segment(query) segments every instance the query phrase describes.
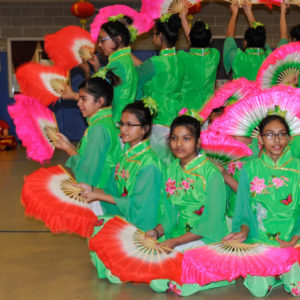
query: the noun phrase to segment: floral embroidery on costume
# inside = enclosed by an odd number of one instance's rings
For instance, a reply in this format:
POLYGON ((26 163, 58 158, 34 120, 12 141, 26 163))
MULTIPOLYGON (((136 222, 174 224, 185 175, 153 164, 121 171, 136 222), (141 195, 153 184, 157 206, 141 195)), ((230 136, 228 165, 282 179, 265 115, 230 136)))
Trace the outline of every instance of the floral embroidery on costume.
POLYGON ((267 235, 270 241, 271 240, 276 241, 277 234, 279 237, 280 233, 281 232, 278 232, 274 234, 268 233, 267 234, 267 235))
POLYGON ((263 178, 261 179, 256 176, 251 182, 250 185, 251 196, 254 197, 258 194, 268 194, 271 192, 267 189, 273 187, 274 187, 277 189, 281 188, 279 187, 287 186, 287 181, 288 183, 289 179, 283 176, 279 177, 272 176, 272 179, 268 181, 268 185, 265 184, 265 179, 263 178))
POLYGON ((293 287, 291 290, 292 295, 297 296, 299 296, 300 294, 300 281, 298 281, 296 286, 296 283, 293 283, 291 284, 293 287))
POLYGON ((165 189, 167 193, 167 197, 169 197, 175 193, 176 196, 178 196, 180 190, 184 190, 185 193, 188 189, 192 189, 194 188, 193 184, 195 181, 190 178, 188 178, 185 180, 183 180, 176 185, 176 181, 169 178, 165 185, 166 186, 165 189))
POLYGON ((287 198, 280 201, 282 203, 287 206, 292 203, 292 197, 290 193, 287 198))
POLYGON ((200 216, 202 215, 204 210, 204 206, 201 206, 199 210, 195 210, 194 213, 200 216))
POLYGON ((177 288, 176 284, 175 284, 170 281, 168 285, 169 286, 169 290, 168 288, 167 291, 171 291, 178 295, 181 295, 181 290, 177 288))
POLYGON ((237 168, 238 170, 242 169, 244 162, 238 161, 234 162, 230 162, 232 163, 228 164, 227 171, 229 174, 234 175, 236 171, 237 168))
POLYGON ((104 223, 104 219, 99 219, 95 222, 94 226, 102 226, 104 223))
POLYGON ((123 192, 121 195, 121 197, 126 197, 128 195, 128 191, 127 191, 126 187, 124 187, 123 192))
POLYGON ((120 163, 119 162, 116 166, 115 173, 115 179, 118 180, 119 180, 118 176, 119 176, 125 180, 126 182, 129 177, 130 177, 128 169, 127 171, 124 169, 123 169, 119 171, 120 167, 120 163))

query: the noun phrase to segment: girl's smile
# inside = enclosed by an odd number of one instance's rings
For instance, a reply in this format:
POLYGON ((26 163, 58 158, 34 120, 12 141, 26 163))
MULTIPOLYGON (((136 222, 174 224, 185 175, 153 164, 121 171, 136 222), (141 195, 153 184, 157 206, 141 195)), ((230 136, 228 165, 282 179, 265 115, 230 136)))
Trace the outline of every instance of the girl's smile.
POLYGON ((86 92, 85 89, 80 89, 79 92, 79 100, 77 104, 84 118, 85 117, 89 117, 99 110, 102 105, 99 101, 95 102, 95 97, 92 95, 86 92))

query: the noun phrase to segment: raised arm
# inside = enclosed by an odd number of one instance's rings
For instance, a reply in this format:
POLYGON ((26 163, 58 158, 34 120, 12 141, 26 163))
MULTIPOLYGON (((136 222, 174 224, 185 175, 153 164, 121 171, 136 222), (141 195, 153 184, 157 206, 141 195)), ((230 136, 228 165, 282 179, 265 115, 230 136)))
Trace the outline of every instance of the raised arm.
POLYGON ((252 27, 254 22, 256 22, 255 18, 252 11, 252 3, 249 1, 245 1, 245 5, 243 7, 244 11, 249 23, 249 26, 252 27))
POLYGON ((286 13, 288 6, 285 2, 286 1, 282 1, 281 4, 280 22, 280 39, 288 39, 288 34, 286 18, 286 13))
POLYGON ((226 35, 226 39, 228 37, 235 37, 236 24, 238 12, 239 9, 237 1, 233 1, 230 7, 231 11, 232 14, 228 24, 226 35))
POLYGON ((189 35, 190 33, 190 27, 187 17, 188 11, 189 10, 185 7, 180 13, 179 15, 181 19, 181 22, 182 28, 184 32, 186 38, 189 43, 190 41, 189 35))

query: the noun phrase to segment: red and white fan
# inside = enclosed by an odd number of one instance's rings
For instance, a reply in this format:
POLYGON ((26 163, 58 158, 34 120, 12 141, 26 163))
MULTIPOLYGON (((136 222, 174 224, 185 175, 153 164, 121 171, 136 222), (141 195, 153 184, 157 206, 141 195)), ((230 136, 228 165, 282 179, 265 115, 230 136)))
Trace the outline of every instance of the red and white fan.
POLYGON ((77 26, 68 26, 64 28, 53 34, 49 34, 44 37, 45 45, 45 50, 51 60, 54 62, 55 66, 60 67, 68 71, 85 61, 86 61, 92 57, 95 50, 95 46, 91 39, 89 32, 77 26))
POLYGON ((203 1, 201 0, 142 0, 141 13, 148 14, 152 19, 156 19, 161 17, 163 15, 169 13, 173 14, 181 12, 185 7, 189 8, 203 1))
POLYGON ((32 216, 44 222, 46 226, 50 228, 51 232, 56 233, 66 232, 67 233, 75 233, 87 238, 92 235, 94 225, 97 221, 97 217, 81 195, 82 189, 77 187, 75 179, 60 166, 55 166, 48 168, 41 168, 26 177, 22 191, 21 203, 24 205, 26 215, 32 216))
POLYGON ((182 266, 182 276, 181 278, 183 283, 197 283, 200 285, 205 285, 217 281, 226 280, 231 281, 241 276, 246 277, 247 275, 258 276, 275 276, 280 275, 289 271, 293 264, 297 262, 298 256, 297 250, 293 247, 287 248, 281 248, 263 244, 246 244, 234 240, 210 244, 185 251, 182 266))
POLYGON ((47 66, 35 63, 30 62, 24 64, 17 68, 16 73, 16 77, 22 93, 28 96, 38 99, 42 103, 47 106, 56 101, 60 98, 64 91, 67 84, 67 71, 61 68, 54 66, 47 66))
POLYGON ((210 130, 206 130, 201 132, 201 149, 210 157, 215 160, 219 163, 223 164, 243 157, 252 155, 252 150, 245 144, 227 135, 222 135, 218 133, 214 132, 210 130))
POLYGON ((16 127, 16 132, 24 147, 26 147, 27 155, 29 158, 43 163, 48 161, 52 158, 55 148, 55 143, 57 142, 58 136, 57 138, 58 129, 54 115, 52 111, 35 99, 21 94, 15 96, 16 103, 12 105, 8 106, 8 111, 13 120, 16 127))
POLYGON ((114 217, 105 223, 104 227, 89 241, 89 246, 90 250, 95 251, 100 259, 113 275, 117 276, 121 281, 143 282, 148 283, 152 280, 157 279, 163 279, 167 278, 181 283, 181 266, 183 254, 175 251, 168 254, 168 251, 161 248, 157 242, 151 239, 145 239, 145 234, 140 230, 119 217, 114 217))

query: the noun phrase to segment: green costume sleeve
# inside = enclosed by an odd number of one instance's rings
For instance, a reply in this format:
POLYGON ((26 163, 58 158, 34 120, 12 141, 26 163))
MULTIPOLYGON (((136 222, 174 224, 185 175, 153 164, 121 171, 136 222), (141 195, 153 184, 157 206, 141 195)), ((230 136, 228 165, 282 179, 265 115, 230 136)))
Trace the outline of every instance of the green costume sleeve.
POLYGON ((225 39, 223 51, 223 62, 225 70, 227 74, 229 73, 232 67, 233 61, 236 55, 237 51, 238 48, 234 38, 230 36, 225 39))
POLYGON ((281 38, 278 44, 277 47, 278 48, 283 45, 290 43, 289 42, 286 38, 282 38, 282 40, 281 38))
POLYGON ((207 195, 206 204, 202 215, 197 225, 194 225, 193 229, 191 229, 191 232, 198 235, 202 237, 209 242, 213 242, 220 241, 227 233, 227 229, 225 223, 226 199, 226 194, 224 181, 222 176, 220 172, 216 172, 210 176, 207 185, 207 195))
POLYGON ((107 131, 103 126, 99 125, 95 125, 88 131, 88 138, 86 146, 82 154, 73 155, 66 161, 66 166, 71 168, 74 174, 77 181, 86 183, 97 187, 99 178, 104 166, 105 159, 107 152, 110 148, 111 140, 110 136, 107 131))
POLYGON ((291 141, 290 142, 290 146, 292 154, 293 157, 296 158, 300 158, 300 135, 296 135, 298 136, 293 136, 291 141))
POLYGON ((296 236, 294 235, 299 236, 300 236, 300 214, 296 220, 294 228, 292 232, 291 237, 296 236))
POLYGON ((272 52, 272 48, 267 44, 265 44, 265 50, 268 52, 272 52))
POLYGON ((141 65, 137 66, 138 80, 137 95, 136 99, 141 99, 143 96, 143 87, 147 81, 148 81, 155 75, 155 71, 154 66, 150 58, 143 63, 141 65))
POLYGON ((178 210, 176 205, 172 205, 171 201, 167 198, 165 198, 164 207, 164 215, 162 214, 161 218, 158 223, 161 224, 164 229, 164 231, 166 238, 169 238, 169 235, 173 229, 176 225, 177 221, 178 210))
POLYGON ((258 227, 257 220, 251 208, 250 203, 250 185, 248 177, 244 167, 241 171, 238 188, 236 201, 234 214, 232 226, 232 232, 240 232, 242 225, 247 225, 250 229, 249 233, 248 238, 254 238, 258 236, 258 227))
POLYGON ((125 217, 127 221, 134 224, 139 228, 146 231, 152 229, 157 225, 157 221, 159 202, 161 190, 162 174, 160 170, 154 165, 148 165, 140 170, 135 183, 133 193, 130 195, 124 197, 120 197, 114 196, 114 200, 118 208, 125 217))

